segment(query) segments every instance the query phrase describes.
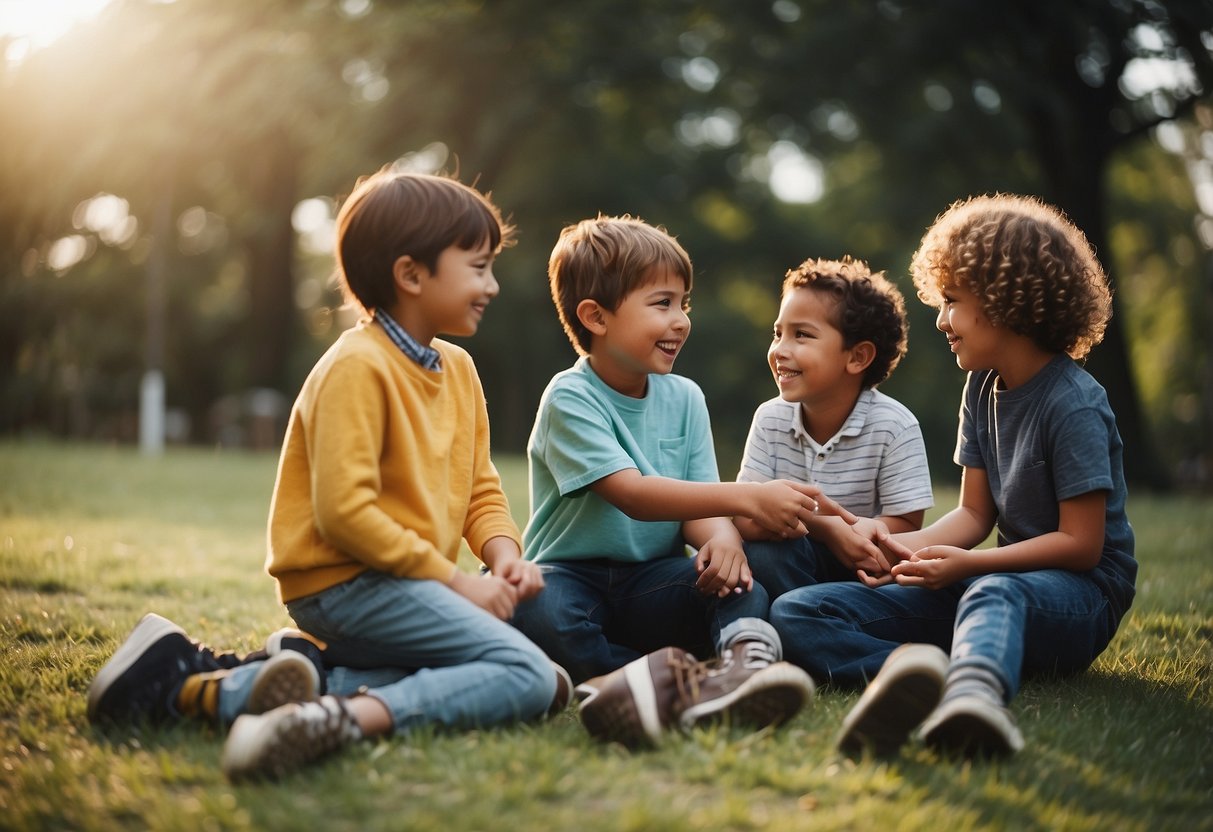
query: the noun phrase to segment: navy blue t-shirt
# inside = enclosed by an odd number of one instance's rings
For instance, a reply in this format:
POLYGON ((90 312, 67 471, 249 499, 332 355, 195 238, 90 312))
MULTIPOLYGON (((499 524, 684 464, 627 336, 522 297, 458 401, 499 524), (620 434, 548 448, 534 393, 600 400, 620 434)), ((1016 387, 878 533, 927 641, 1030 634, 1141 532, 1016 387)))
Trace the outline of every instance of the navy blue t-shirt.
POLYGON ((955 461, 961 466, 985 469, 996 508, 999 545, 1008 545, 1058 530, 1060 501, 1098 490, 1106 492, 1105 537, 1101 560, 1089 574, 1103 592, 1119 621, 1133 601, 1137 563, 1134 556, 1134 535, 1125 512, 1127 491, 1122 467, 1123 445, 1103 387, 1068 356, 1060 354, 1025 384, 1012 390, 998 389, 995 371, 970 372, 962 399, 955 461))

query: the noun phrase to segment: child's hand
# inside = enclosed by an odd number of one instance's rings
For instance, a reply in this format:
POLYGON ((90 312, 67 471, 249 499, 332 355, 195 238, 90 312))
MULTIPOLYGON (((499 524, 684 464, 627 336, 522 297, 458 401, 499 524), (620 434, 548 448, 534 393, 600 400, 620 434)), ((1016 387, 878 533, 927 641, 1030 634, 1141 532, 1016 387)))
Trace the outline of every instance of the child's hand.
POLYGON ((974 551, 953 546, 931 545, 910 555, 909 559, 903 561, 893 566, 891 572, 898 584, 908 586, 919 586, 931 589, 940 589, 979 572, 972 562, 975 556, 974 551))
POLYGON ((475 576, 456 570, 448 585, 455 591, 501 620, 508 621, 512 618, 518 598, 518 590, 505 579, 494 575, 475 576))
POLYGON ((807 531, 804 521, 817 510, 820 490, 812 486, 805 486, 785 480, 774 480, 755 485, 754 505, 746 515, 769 532, 781 539, 805 536, 807 531))
POLYGON ((544 581, 541 569, 535 562, 514 558, 497 564, 493 574, 504 579, 517 589, 517 601, 521 602, 534 597, 544 588, 544 581))
POLYGON ((731 541, 724 541, 714 538, 708 540, 698 551, 695 560, 696 569, 700 574, 695 587, 705 595, 715 595, 722 598, 733 592, 747 592, 753 589, 753 579, 743 549, 731 541))
POLYGON ((821 525, 825 527, 823 537, 827 545, 836 558, 846 567, 855 571, 862 570, 872 576, 881 576, 889 573, 890 562, 878 544, 881 539, 888 536, 888 530, 884 523, 870 518, 858 518, 855 524, 848 525, 835 519, 821 525))

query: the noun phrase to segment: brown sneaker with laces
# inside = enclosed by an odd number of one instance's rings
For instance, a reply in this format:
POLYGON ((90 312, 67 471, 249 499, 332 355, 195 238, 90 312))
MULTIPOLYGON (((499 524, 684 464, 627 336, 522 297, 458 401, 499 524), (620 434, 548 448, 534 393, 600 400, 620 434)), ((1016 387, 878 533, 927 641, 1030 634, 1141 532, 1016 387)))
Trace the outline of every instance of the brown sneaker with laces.
POLYGON ((781 724, 789 719, 810 702, 816 690, 810 676, 800 668, 787 662, 775 662, 772 647, 760 641, 743 641, 725 649, 719 658, 689 670, 681 681, 686 690, 679 718, 680 728, 687 729, 704 722, 725 721, 757 730, 781 724))
POLYGON ((723 721, 758 729, 786 721, 810 701, 815 691, 812 679, 802 670, 785 662, 771 663, 769 648, 757 642, 745 642, 734 646, 712 663, 700 662, 681 648, 663 648, 604 676, 589 680, 577 687, 581 720, 591 735, 603 741, 616 741, 632 747, 659 744, 668 728, 687 729, 704 722, 723 721))

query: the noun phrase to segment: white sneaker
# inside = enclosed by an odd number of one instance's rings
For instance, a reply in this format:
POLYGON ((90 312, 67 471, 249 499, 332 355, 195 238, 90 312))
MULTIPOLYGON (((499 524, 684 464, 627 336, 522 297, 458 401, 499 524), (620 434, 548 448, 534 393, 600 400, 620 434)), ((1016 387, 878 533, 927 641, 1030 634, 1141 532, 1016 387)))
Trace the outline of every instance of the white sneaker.
POLYGON ((958 753, 964 756, 1008 756, 1023 749, 1024 740, 1011 715, 1006 708, 981 695, 960 695, 945 699, 923 724, 922 731, 924 741, 936 749, 958 753))
POLYGON ((362 737, 362 733, 342 698, 326 695, 312 702, 286 704, 260 715, 244 714, 235 721, 224 746, 221 767, 226 776, 233 780, 251 777, 276 777, 335 751, 362 737))
POLYGON ((861 697, 845 718, 836 745, 847 756, 860 756, 866 748, 878 755, 895 754, 913 731, 939 705, 949 661, 948 655, 936 646, 925 644, 903 644, 889 654, 876 677, 870 682, 861 697))

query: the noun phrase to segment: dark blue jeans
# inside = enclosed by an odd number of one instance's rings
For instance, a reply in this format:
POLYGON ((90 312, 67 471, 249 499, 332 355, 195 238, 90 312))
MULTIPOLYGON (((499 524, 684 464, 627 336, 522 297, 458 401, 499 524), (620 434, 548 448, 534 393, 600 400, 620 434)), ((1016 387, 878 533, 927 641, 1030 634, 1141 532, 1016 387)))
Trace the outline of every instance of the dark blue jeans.
POLYGON ((970 666, 990 671, 1001 681, 1007 702, 1018 692, 1022 673, 1072 673, 1086 669, 1106 647, 1119 624, 1098 586, 1086 575, 1060 570, 1042 570, 1022 573, 998 573, 977 577, 940 590, 890 585, 873 589, 861 584, 833 583, 806 587, 784 594, 771 605, 771 622, 781 636, 786 658, 802 666, 818 681, 852 687, 861 686, 876 675, 888 654, 902 642, 930 643, 950 652, 952 669, 970 666))
POLYGON ((855 572, 842 565, 825 544, 805 537, 783 541, 747 541, 744 545, 745 553, 755 581, 762 584, 772 601, 791 590, 819 583, 841 581, 858 582, 855 572))
POLYGON ((698 576, 692 558, 678 555, 640 563, 621 562, 602 559, 540 563, 546 587, 536 597, 517 606, 513 624, 567 670, 575 683, 609 672, 643 655, 667 646, 679 646, 704 659, 737 637, 736 633, 748 627, 760 629, 764 642, 774 635, 765 621, 769 606, 767 592, 756 582, 752 591, 720 598, 704 595, 694 586, 698 576))

